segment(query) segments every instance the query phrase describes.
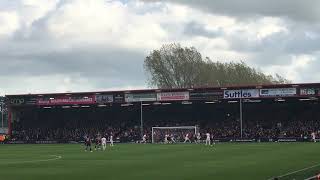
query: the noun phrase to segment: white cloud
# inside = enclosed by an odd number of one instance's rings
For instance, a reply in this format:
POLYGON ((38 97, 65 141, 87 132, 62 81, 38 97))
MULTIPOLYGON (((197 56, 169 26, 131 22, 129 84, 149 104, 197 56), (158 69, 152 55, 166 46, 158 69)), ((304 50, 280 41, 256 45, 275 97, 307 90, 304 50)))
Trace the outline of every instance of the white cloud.
POLYGON ((19 10, 21 21, 25 26, 31 26, 32 24, 33 23, 41 18, 45 17, 51 11, 55 9, 57 4, 58 4, 59 0, 40 0, 42 1, 36 0, 22 0, 20 7, 20 12, 19 10))
POLYGON ((237 30, 244 31, 248 34, 246 36, 254 40, 261 40, 273 34, 278 33, 288 33, 288 30, 283 22, 280 18, 275 18, 265 17, 255 21, 254 21, 244 24, 245 23, 241 23, 240 29, 237 30))
POLYGON ((286 66, 276 65, 272 65, 266 68, 266 72, 270 74, 275 74, 277 73, 292 81, 303 83, 304 82, 312 82, 309 80, 307 80, 303 78, 307 75, 304 73, 310 74, 314 73, 310 71, 307 70, 312 66, 312 63, 316 61, 316 57, 309 55, 301 54, 303 55, 292 55, 290 64, 284 65, 286 66))
POLYGON ((6 86, 0 86, 0 96, 7 94, 22 94, 37 93, 41 94, 42 93, 77 92, 100 91, 124 90, 137 89, 144 89, 148 87, 141 85, 129 85, 114 87, 103 87, 105 88, 98 87, 88 79, 77 74, 73 74, 66 77, 65 75, 48 75, 50 76, 43 75, 39 77, 37 76, 32 76, 24 77, 26 76, 4 77, 0 77, 0 82, 6 81, 7 82, 6 86))
POLYGON ((133 0, 126 3, 122 1, 90 0, 71 0, 67 1, 51 0, 22 0, 14 2, 7 0, 0 8, 0 65, 3 69, 0 73, 0 83, 7 85, 0 90, 0 94, 8 93, 74 91, 81 91, 140 88, 146 87, 143 65, 144 58, 151 50, 159 48, 164 43, 178 42, 185 46, 194 46, 205 56, 224 62, 235 61, 244 61, 251 65, 271 74, 282 72, 284 76, 296 82, 305 82, 315 80, 320 77, 312 68, 320 66, 317 60, 320 56, 314 52, 319 51, 318 43, 320 36, 319 31, 320 27, 316 25, 289 20, 282 15, 273 16, 269 13, 263 12, 257 15, 243 17, 244 7, 240 8, 241 13, 232 13, 231 10, 217 13, 192 7, 187 4, 174 4, 170 2, 163 2, 147 3, 143 1, 133 0), (315 77, 305 75, 308 70, 312 72, 315 77))
POLYGON ((34 0, 30 0, 12 1, 8 1, 4 0, 3 4, 0 5, 0 37, 5 35, 6 37, 12 35, 16 31, 20 29, 24 29, 24 36, 28 36, 30 32, 30 29, 33 23, 40 19, 45 17, 50 11, 54 9, 59 1, 57 0, 40 0, 42 1, 34 0))
POLYGON ((137 48, 144 49, 147 47, 156 47, 161 41, 167 37, 166 31, 162 28, 157 20, 153 19, 152 15, 146 14, 141 15, 136 13, 134 9, 130 9, 127 5, 120 2, 111 1, 107 2, 102 0, 95 0, 87 1, 77 0, 58 9, 49 19, 47 23, 49 31, 56 39, 69 43, 73 46, 80 43, 105 45, 112 46, 117 46, 125 48, 137 48))
POLYGON ((13 33, 18 29, 20 25, 19 24, 19 19, 18 15, 14 12, 1 12, 0 10, 0 39, 2 35, 3 36, 9 36, 13 33))

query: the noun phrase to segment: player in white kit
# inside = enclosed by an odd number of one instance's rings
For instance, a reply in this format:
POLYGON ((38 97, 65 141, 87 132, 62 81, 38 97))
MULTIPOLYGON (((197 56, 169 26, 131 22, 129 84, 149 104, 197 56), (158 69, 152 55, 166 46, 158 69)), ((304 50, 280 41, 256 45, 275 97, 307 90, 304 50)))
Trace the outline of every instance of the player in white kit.
POLYGON ((206 145, 211 145, 210 134, 211 133, 206 133, 206 145))
POLYGON ((316 142, 316 136, 315 132, 312 132, 311 135, 313 143, 314 142, 316 142))
POLYGON ((107 141, 105 137, 103 137, 102 139, 101 137, 101 142, 103 150, 107 149, 106 148, 106 145, 107 141))
POLYGON ((147 137, 145 133, 142 138, 141 144, 142 143, 146 143, 147 137))
POLYGON ((186 143, 188 141, 190 144, 191 142, 189 138, 189 134, 187 134, 185 135, 185 139, 184 143, 186 143))
POLYGON ((113 142, 115 142, 113 140, 113 136, 111 134, 110 139, 110 146, 114 146, 113 142))
POLYGON ((199 133, 197 133, 196 140, 195 142, 198 143, 200 143, 201 138, 201 134, 199 133))
POLYGON ((164 143, 167 144, 168 144, 169 141, 168 140, 169 135, 166 134, 165 136, 164 143))
POLYGON ((175 138, 173 134, 171 134, 170 138, 172 143, 176 143, 175 138))

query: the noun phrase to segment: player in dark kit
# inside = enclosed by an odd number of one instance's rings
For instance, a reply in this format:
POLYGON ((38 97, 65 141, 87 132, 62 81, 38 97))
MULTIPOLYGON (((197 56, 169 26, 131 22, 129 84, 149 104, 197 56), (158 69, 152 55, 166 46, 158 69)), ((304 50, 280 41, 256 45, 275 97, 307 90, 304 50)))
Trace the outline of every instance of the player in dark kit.
POLYGON ((96 139, 95 140, 95 150, 100 149, 101 149, 101 139, 100 135, 97 135, 96 139))
POLYGON ((85 151, 89 150, 88 149, 89 147, 91 153, 92 151, 91 144, 92 144, 91 140, 89 136, 88 135, 85 139, 85 147, 86 145, 85 151))

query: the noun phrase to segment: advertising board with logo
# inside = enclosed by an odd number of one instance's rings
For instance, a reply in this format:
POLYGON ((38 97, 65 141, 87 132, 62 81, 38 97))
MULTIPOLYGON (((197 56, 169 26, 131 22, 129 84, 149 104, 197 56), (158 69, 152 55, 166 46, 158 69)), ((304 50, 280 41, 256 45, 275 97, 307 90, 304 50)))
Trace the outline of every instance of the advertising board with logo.
POLYGON ((117 103, 123 103, 124 101, 124 93, 117 93, 115 94, 114 95, 114 102, 117 103))
POLYGON ((157 93, 157 100, 160 101, 166 101, 183 100, 189 100, 189 92, 160 92, 162 93, 157 93))
POLYGON ((157 99, 156 93, 138 93, 136 94, 125 94, 125 101, 128 102, 134 102, 149 101, 156 101, 157 99))
POLYGON ((25 104, 28 105, 36 105, 37 103, 37 98, 35 97, 27 97, 29 98, 25 98, 25 104))
POLYGON ((14 105, 15 106, 20 105, 24 105, 25 103, 25 99, 21 97, 22 98, 14 97, 16 98, 11 98, 9 101, 10 105, 14 105))
POLYGON ((95 97, 92 95, 88 96, 78 96, 74 97, 70 96, 66 96, 50 98, 44 97, 38 98, 37 103, 37 105, 70 105, 75 104, 79 105, 84 104, 94 104, 95 102, 95 97))
POLYGON ((112 103, 113 101, 113 95, 96 95, 95 98, 97 104, 101 104, 112 103))
POLYGON ((258 98, 259 96, 259 90, 257 89, 244 89, 242 90, 224 90, 224 93, 223 98, 226 99, 231 99, 248 98, 258 98))
POLYGON ((301 88, 300 90, 300 94, 301 96, 316 95, 318 94, 319 90, 314 88, 301 88))
POLYGON ((190 92, 189 95, 190 96, 189 99, 192 100, 218 100, 223 98, 223 91, 207 91, 205 92, 190 92))
POLYGON ((283 96, 281 97, 286 96, 293 96, 297 95, 297 91, 296 88, 278 88, 274 89, 260 89, 260 96, 263 97, 276 97, 283 96))
POLYGON ((28 105, 36 105, 37 103, 37 98, 35 97, 13 97, 11 98, 10 98, 8 102, 9 102, 9 104, 13 106, 28 105))

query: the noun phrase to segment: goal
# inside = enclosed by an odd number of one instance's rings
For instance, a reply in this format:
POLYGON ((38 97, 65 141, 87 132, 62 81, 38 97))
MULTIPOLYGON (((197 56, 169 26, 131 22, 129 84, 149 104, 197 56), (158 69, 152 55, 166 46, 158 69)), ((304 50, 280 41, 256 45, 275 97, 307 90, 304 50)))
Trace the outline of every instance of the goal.
POLYGON ((178 126, 174 127, 152 127, 152 143, 157 143, 164 142, 165 135, 173 136, 176 142, 183 142, 186 134, 189 134, 190 139, 193 139, 199 131, 199 127, 197 126, 178 126))

